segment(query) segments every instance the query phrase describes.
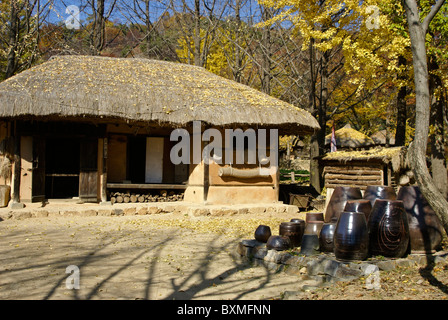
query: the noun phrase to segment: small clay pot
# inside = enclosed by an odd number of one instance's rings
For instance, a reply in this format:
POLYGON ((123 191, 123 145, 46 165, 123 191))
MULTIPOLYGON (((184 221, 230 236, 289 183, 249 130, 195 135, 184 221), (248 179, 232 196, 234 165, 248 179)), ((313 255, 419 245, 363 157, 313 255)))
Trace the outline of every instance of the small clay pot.
POLYGON ((255 232, 254 236, 257 241, 261 242, 266 243, 271 235, 271 230, 269 226, 263 225, 259 225, 255 231, 255 232))
POLYGON ((345 206, 344 211, 353 212, 362 212, 365 214, 366 220, 367 221, 369 220, 370 212, 371 214, 372 206, 370 200, 361 199, 359 200, 348 200, 345 206))
POLYGON ((286 236, 290 238, 291 244, 294 247, 298 247, 300 246, 302 237, 304 233, 304 227, 305 226, 300 223, 296 222, 290 222, 282 222, 280 225, 279 230, 279 234, 283 236, 286 236))
POLYGON ((340 213, 343 212, 347 201, 350 200, 362 199, 362 194, 360 188, 354 187, 339 186, 335 188, 331 196, 326 209, 325 214, 325 222, 330 222, 333 216, 339 217, 340 213))
POLYGON ((338 219, 337 217, 333 217, 331 221, 327 223, 324 223, 321 230, 319 239, 320 247, 320 251, 325 252, 333 252, 334 244, 333 246, 333 241, 334 233, 338 219))
POLYGON ((319 238, 317 234, 304 234, 303 238, 302 236, 302 241, 300 253, 307 256, 316 255, 320 253, 319 249, 320 247, 319 242, 319 238))
POLYGON ((271 236, 270 236, 267 242, 266 246, 268 250, 274 250, 281 251, 291 249, 292 247, 289 237, 277 235, 273 235, 271 236))
POLYGON ((337 260, 345 261, 360 260, 364 260, 368 254, 368 244, 369 238, 367 224, 364 213, 360 212, 351 212, 343 211, 341 214, 337 223, 334 235, 334 253, 337 260))
POLYGON ((396 200, 396 193, 394 188, 390 186, 386 186, 370 185, 372 186, 367 186, 363 198, 370 201, 373 209, 373 207, 376 199, 381 199, 396 200))
POLYGON ((400 188, 397 196, 397 200, 402 200, 405 209, 407 213, 410 237, 410 249, 412 254, 425 254, 434 253, 443 240, 443 226, 438 217, 421 192, 419 186, 405 186, 400 188))
POLYGON ((399 200, 395 200, 377 199, 372 209, 368 224, 369 234, 369 248, 372 255, 381 255, 386 257, 399 258, 403 257, 408 248, 409 240, 409 228, 407 214, 404 208, 403 202, 399 200))

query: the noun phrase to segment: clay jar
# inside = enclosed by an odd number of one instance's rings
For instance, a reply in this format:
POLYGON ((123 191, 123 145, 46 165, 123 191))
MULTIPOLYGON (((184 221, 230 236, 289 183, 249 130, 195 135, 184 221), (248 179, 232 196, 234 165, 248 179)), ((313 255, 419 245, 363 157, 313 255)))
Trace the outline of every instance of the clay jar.
POLYGON ((291 243, 289 237, 277 235, 274 235, 270 236, 267 242, 266 246, 268 250, 275 250, 279 251, 286 250, 292 248, 291 243))
POLYGON ((322 212, 307 212, 306 215, 306 222, 305 227, 304 234, 314 234, 319 235, 323 225, 324 221, 324 216, 322 212))
POLYGON ((330 222, 326 223, 324 223, 321 230, 319 239, 320 249, 323 252, 333 252, 334 247, 333 242, 334 233, 338 219, 337 217, 333 217, 330 222))
POLYGON ((302 240, 301 248, 300 253, 306 256, 316 255, 320 253, 319 248, 319 238, 317 234, 304 234, 302 240))
POLYGON ((279 235, 289 237, 291 244, 292 247, 299 247, 301 243, 301 241, 304 231, 300 223, 290 222, 282 222, 279 227, 279 235))
POLYGON ((377 199, 374 205, 368 222, 369 236, 369 248, 372 255, 381 255, 387 257, 398 258, 403 257, 407 250, 409 242, 409 229, 407 215, 402 201, 396 200, 377 199))
POLYGON ((351 212, 345 211, 340 214, 334 233, 334 252, 336 259, 343 261, 364 260, 368 254, 369 232, 368 234, 367 222, 364 213, 360 212, 351 212))
POLYGON ((370 201, 373 209, 375 200, 377 199, 381 199, 396 200, 396 193, 394 188, 389 186, 367 186, 363 198, 370 201))
POLYGON ((324 221, 324 216, 323 212, 308 212, 306 213, 306 217, 305 219, 306 223, 317 221, 324 221))
POLYGON ((365 200, 361 199, 361 200, 348 200, 345 206, 344 211, 355 212, 362 212, 365 214, 366 220, 368 222, 369 218, 372 208, 371 202, 369 200, 365 200))
POLYGON ((263 225, 259 225, 255 231, 254 236, 257 241, 261 242, 266 243, 271 235, 271 230, 269 226, 263 225))
POLYGON ((347 201, 350 200, 362 199, 362 194, 360 188, 354 187, 339 186, 335 188, 334 187, 334 191, 329 200, 325 213, 325 222, 330 222, 332 217, 339 217, 340 213, 343 212, 347 201))
POLYGON ((405 209, 407 213, 409 227, 410 245, 411 253, 417 254, 434 253, 442 241, 443 237, 443 228, 440 220, 421 192, 419 186, 406 186, 400 188, 397 197, 398 200, 402 200, 405 209))
POLYGON ((324 221, 311 221, 307 223, 306 224, 304 232, 304 236, 306 234, 314 234, 319 236, 324 223, 324 221))

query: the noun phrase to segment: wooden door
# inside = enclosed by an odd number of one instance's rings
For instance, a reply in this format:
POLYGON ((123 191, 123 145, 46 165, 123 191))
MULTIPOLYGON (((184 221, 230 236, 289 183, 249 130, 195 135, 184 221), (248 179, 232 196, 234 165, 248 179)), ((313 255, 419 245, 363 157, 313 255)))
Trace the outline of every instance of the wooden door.
POLYGON ((163 177, 163 159, 164 141, 164 137, 148 137, 146 147, 146 156, 145 183, 162 183, 163 177))
POLYGON ((46 173, 45 166, 46 142, 44 138, 37 136, 33 137, 33 149, 32 182, 32 191, 31 189, 32 202, 43 202, 45 199, 45 177, 46 173))
POLYGON ((82 202, 98 202, 98 139, 83 139, 80 144, 80 165, 79 188, 79 197, 82 202))

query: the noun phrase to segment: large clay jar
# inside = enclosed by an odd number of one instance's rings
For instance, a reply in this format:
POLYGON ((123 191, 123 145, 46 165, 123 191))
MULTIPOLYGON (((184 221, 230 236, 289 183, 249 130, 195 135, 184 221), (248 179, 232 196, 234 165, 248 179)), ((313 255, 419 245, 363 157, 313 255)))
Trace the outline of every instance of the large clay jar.
POLYGON ((266 243, 271 235, 271 230, 269 226, 263 225, 259 225, 255 231, 254 236, 257 241, 261 242, 266 243))
POLYGON ((289 238, 289 237, 277 235, 274 235, 270 236, 267 242, 266 246, 268 250, 274 250, 278 251, 287 250, 291 248, 292 248, 291 242, 289 238))
POLYGON ((407 215, 402 201, 398 200, 393 200, 377 199, 374 205, 368 222, 369 236, 369 247, 372 255, 381 255, 387 257, 399 258, 404 256, 407 250, 409 242, 409 229, 407 215))
POLYGON ((439 219, 432 208, 422 194, 418 186, 405 186, 400 188, 397 197, 398 200, 402 200, 405 209, 407 213, 409 228, 411 253, 421 254, 428 253, 434 253, 437 247, 441 244, 443 237, 443 227, 439 219))
POLYGON ((334 234, 334 252, 336 259, 343 261, 364 260, 368 254, 369 232, 368 234, 367 222, 364 213, 360 212, 353 212, 343 211, 338 220, 334 234))
POLYGON ((361 199, 362 200, 351 200, 347 201, 344 211, 355 212, 362 212, 365 214, 366 220, 368 222, 369 218, 372 208, 371 202, 369 200, 365 200, 361 199))
POLYGON ((334 233, 338 219, 337 217, 333 217, 330 222, 326 223, 323 224, 320 234, 319 241, 320 247, 320 251, 325 252, 333 252, 334 244, 333 246, 333 241, 334 233))
POLYGON ((396 200, 396 193, 394 188, 390 186, 389 186, 370 185, 372 186, 367 186, 363 198, 370 201, 373 209, 375 200, 377 199, 381 199, 396 200))
POLYGON ((302 238, 304 231, 304 227, 301 223, 291 222, 283 222, 280 224, 279 231, 279 235, 289 237, 292 247, 299 247, 301 243, 302 238))
POLYGON ((335 216, 335 217, 339 217, 340 213, 343 212, 347 201, 349 200, 362 199, 362 194, 360 188, 356 187, 341 186, 334 188, 334 191, 329 200, 325 213, 325 217, 324 222, 330 222, 331 218, 335 216))

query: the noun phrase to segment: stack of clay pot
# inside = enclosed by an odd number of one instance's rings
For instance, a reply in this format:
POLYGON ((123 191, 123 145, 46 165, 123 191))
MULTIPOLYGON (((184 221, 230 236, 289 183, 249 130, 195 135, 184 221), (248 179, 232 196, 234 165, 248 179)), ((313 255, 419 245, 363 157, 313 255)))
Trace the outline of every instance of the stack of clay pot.
POLYGON ((362 199, 359 195, 357 188, 336 188, 330 200, 326 214, 326 219, 331 219, 323 229, 321 233, 321 250, 331 252, 330 238, 333 234, 333 252, 338 260, 364 260, 369 254, 374 256, 379 255, 394 258, 403 257, 407 252, 416 253, 427 253, 434 252, 441 242, 443 231, 440 221, 423 197, 417 186, 402 187, 397 195, 393 187, 385 186, 367 186, 362 199), (343 202, 344 209, 338 212, 342 206, 343 202), (327 244, 326 248, 322 244, 327 244), (339 215, 337 219, 333 218, 339 215))
POLYGON ((271 231, 269 226, 261 225, 258 226, 255 232, 255 239, 261 242, 265 242, 268 249, 278 250, 276 251, 286 250, 301 246, 302 237, 304 233, 305 227, 305 221, 300 219, 291 219, 291 221, 286 222, 282 222, 279 227, 279 235, 272 235, 271 231))
POLYGON ((255 232, 255 237, 257 241, 265 242, 268 249, 283 250, 300 247, 300 253, 306 255, 313 255, 321 252, 334 253, 336 259, 343 261, 364 260, 370 255, 397 258, 403 257, 407 253, 434 253, 442 241, 443 229, 440 221, 421 193, 417 186, 401 187, 397 195, 393 187, 385 186, 368 186, 363 195, 360 189, 355 187, 336 187, 330 199, 325 212, 307 212, 305 221, 300 219, 292 219, 288 222, 281 223, 279 227, 279 235, 272 235, 269 226, 260 225, 255 232))

